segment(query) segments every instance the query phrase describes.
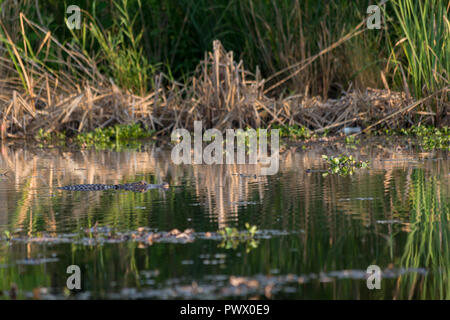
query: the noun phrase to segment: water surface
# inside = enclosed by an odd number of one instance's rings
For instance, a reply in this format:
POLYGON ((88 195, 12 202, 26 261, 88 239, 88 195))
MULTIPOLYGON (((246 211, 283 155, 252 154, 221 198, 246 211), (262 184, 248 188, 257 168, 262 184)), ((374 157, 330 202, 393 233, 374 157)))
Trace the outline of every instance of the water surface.
POLYGON ((286 151, 281 156, 279 174, 272 176, 242 177, 238 173, 249 175, 259 172, 253 165, 174 165, 170 160, 170 150, 147 144, 141 150, 120 152, 88 150, 39 149, 32 146, 1 146, 0 173, 7 170, 6 176, 0 175, 0 298, 9 299, 11 294, 21 298, 59 299, 120 298, 209 298, 382 299, 450 299, 449 161, 447 152, 420 153, 404 144, 389 146, 363 142, 359 148, 336 145, 286 151), (153 190, 143 193, 121 191, 77 192, 58 190, 58 186, 83 183, 127 183, 141 180, 153 183, 170 182, 169 190, 153 190), (321 155, 351 154, 360 159, 372 161, 370 169, 357 171, 353 176, 330 175, 325 177, 319 172, 305 172, 306 169, 325 169, 321 155), (230 227, 245 231, 245 222, 257 226, 258 230, 252 241, 225 242, 216 232, 221 228, 230 227), (68 265, 80 265, 82 277, 81 290, 71 293, 66 287, 68 265), (381 290, 368 290, 366 269, 370 265, 378 265, 382 271, 381 290), (173 229, 188 230, 188 236, 164 236, 173 229), (160 239, 148 240, 149 234, 163 234, 160 239))

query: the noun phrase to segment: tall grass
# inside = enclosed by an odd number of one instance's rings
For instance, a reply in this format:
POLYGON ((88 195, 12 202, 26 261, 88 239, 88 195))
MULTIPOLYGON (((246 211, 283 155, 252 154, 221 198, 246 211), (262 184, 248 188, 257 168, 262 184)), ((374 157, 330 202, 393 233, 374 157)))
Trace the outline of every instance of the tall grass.
MULTIPOLYGON (((244 60, 249 68, 254 71, 258 65, 263 77, 267 78, 282 70, 287 70, 272 81, 276 81, 297 71, 293 66, 316 54, 341 38, 367 17, 366 10, 371 1, 345 2, 340 1, 284 0, 253 1, 249 0, 173 0, 153 1, 131 0, 97 0, 93 1, 75 0, 70 3, 81 6, 83 19, 82 30, 71 31, 65 26, 64 17, 66 6, 64 2, 49 0, 39 0, 39 8, 34 8, 29 1, 22 0, 21 11, 28 14, 31 20, 41 22, 62 42, 74 42, 84 50, 88 56, 98 59, 100 70, 113 78, 117 84, 138 93, 150 89, 152 75, 160 64, 178 79, 186 78, 195 68, 198 61, 204 57, 204 52, 211 50, 213 40, 219 39, 227 50, 233 50, 237 57, 244 60)), ((319 59, 284 83, 282 91, 320 95, 324 98, 337 95, 351 83, 357 88, 378 87, 382 85, 381 72, 390 58, 394 63, 394 69, 390 69, 396 76, 391 86, 404 87, 402 68, 408 83, 417 99, 449 83, 446 70, 450 70, 448 8, 445 1, 434 0, 420 1, 403 1, 395 0, 386 3, 386 13, 390 24, 380 30, 367 30, 330 53, 322 55, 319 59)), ((29 40, 36 46, 37 38, 29 40)), ((13 2, 5 0, 4 4, 13 2)))
MULTIPOLYGON (((450 3, 444 1, 434 0, 418 1, 406 0, 398 1, 400 0, 392 1, 392 6, 394 10, 396 22, 391 25, 397 28, 396 33, 403 36, 391 50, 395 50, 398 46, 403 52, 403 56, 406 61, 403 65, 407 74, 408 79, 412 85, 413 92, 418 98, 442 88, 444 86, 449 84, 450 56, 450 23, 448 19, 450 3)), ((399 59, 394 61, 399 63, 399 59)))
POLYGON ((326 99, 329 95, 336 97, 353 79, 359 88, 379 85, 379 77, 374 77, 372 73, 380 67, 379 55, 385 50, 377 45, 381 40, 383 32, 362 33, 332 52, 321 56, 318 60, 299 72, 292 66, 313 56, 337 41, 343 37, 365 19, 365 11, 370 2, 364 1, 355 2, 331 1, 324 2, 318 1, 278 1, 240 1, 237 17, 237 23, 244 32, 243 38, 245 58, 251 65, 260 65, 265 76, 271 76, 281 70, 285 70, 277 79, 296 73, 284 86, 291 91, 303 93, 307 95, 320 95, 326 99))
MULTIPOLYGON (((41 16, 46 28, 52 31, 53 35, 62 42, 74 42, 85 51, 87 55, 98 60, 100 70, 113 78, 116 83, 140 93, 151 79, 141 79, 148 74, 150 78, 158 63, 165 66, 164 71, 170 71, 177 79, 184 79, 192 73, 205 52, 211 51, 213 40, 220 40, 227 50, 232 50, 238 59, 243 59, 250 70, 260 69, 263 77, 267 78, 280 70, 288 69, 272 80, 275 82, 289 75, 299 68, 288 68, 316 54, 341 38, 365 18, 369 1, 351 2, 331 1, 327 2, 278 0, 257 1, 245 0, 171 0, 157 1, 121 0, 71 1, 82 9, 82 29, 71 32, 60 17, 64 17, 66 3, 49 0, 40 0, 40 9, 29 7, 27 16, 34 21, 39 21, 41 16), (57 17, 53 12, 61 12, 57 17)), ((361 88, 380 85, 377 67, 380 68, 385 47, 377 45, 384 35, 382 31, 362 34, 332 53, 322 55, 318 60, 294 76, 273 94, 278 94, 283 91, 305 93, 311 95, 334 96, 352 80, 361 88)))
MULTIPOLYGON (((395 31, 396 43, 391 42, 391 49, 397 80, 405 85, 416 98, 420 98, 445 87, 450 84, 450 23, 448 19, 450 11, 450 2, 435 0, 418 1, 408 0, 392 0, 391 4, 394 12, 391 24, 395 31)), ((443 116, 444 108, 441 102, 441 108, 436 107, 440 104, 435 104, 434 112, 443 116)), ((448 89, 442 96, 442 100, 449 101, 448 89)))
POLYGON ((157 65, 152 65, 144 55, 142 41, 144 31, 142 28, 137 35, 135 29, 136 21, 138 17, 138 12, 131 16, 128 0, 122 0, 120 1, 112 1, 114 7, 117 11, 116 18, 109 30, 105 30, 97 20, 90 15, 86 14, 87 18, 91 21, 83 23, 82 28, 79 32, 73 31, 72 33, 76 44, 80 46, 86 54, 90 54, 87 47, 89 42, 93 46, 92 42, 89 38, 97 42, 101 50, 98 50, 100 61, 104 61, 101 65, 101 71, 105 74, 111 74, 117 85, 122 88, 127 89, 142 96, 152 88, 151 84, 156 70, 157 65))

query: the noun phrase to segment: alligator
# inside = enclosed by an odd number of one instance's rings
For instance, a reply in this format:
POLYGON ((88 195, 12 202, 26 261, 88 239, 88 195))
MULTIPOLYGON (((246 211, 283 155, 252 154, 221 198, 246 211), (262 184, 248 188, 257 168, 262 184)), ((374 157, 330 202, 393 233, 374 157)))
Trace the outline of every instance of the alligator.
POLYGON ((166 182, 159 184, 149 184, 144 181, 137 182, 124 184, 107 185, 109 184, 88 184, 70 185, 57 188, 61 190, 76 191, 93 191, 114 190, 123 190, 137 192, 144 192, 151 189, 165 189, 169 188, 169 184, 166 182))

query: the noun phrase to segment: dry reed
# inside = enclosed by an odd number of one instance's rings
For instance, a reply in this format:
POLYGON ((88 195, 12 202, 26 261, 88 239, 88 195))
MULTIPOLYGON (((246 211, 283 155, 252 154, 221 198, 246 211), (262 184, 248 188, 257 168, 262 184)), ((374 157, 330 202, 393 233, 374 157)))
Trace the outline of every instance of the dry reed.
MULTIPOLYGON (((99 73, 94 62, 74 48, 61 44, 47 31, 20 15, 23 36, 25 36, 25 24, 46 35, 37 51, 45 51, 48 46, 55 45, 67 55, 70 61, 58 61, 58 63, 73 64, 71 69, 83 75, 85 80, 80 82, 75 75, 61 71, 57 73, 31 59, 26 52, 19 51, 4 29, 12 53, 19 66, 14 68, 11 59, 0 57, 0 68, 12 75, 0 81, 0 126, 1 138, 23 138, 33 136, 42 128, 47 132, 57 132, 76 133, 119 123, 141 123, 161 135, 166 135, 176 128, 192 129, 194 121, 201 120, 204 128, 217 128, 221 130, 226 128, 269 127, 274 124, 305 126, 317 132, 339 130, 344 126, 359 125, 365 127, 380 120, 389 128, 401 127, 410 123, 425 120, 434 115, 425 113, 413 115, 412 108, 406 108, 412 101, 404 94, 387 90, 368 89, 363 92, 349 90, 339 99, 329 99, 323 102, 320 98, 301 95, 273 98, 266 96, 267 89, 258 69, 254 74, 245 69, 243 61, 235 62, 233 52, 227 52, 217 40, 213 42, 213 51, 205 54, 191 78, 183 84, 171 80, 163 74, 156 75, 154 91, 141 97, 120 88, 99 73), (395 113, 397 117, 389 117, 395 113)), ((325 54, 358 32, 359 26, 351 33, 322 51, 325 54)), ((306 59, 302 65, 307 65, 319 55, 306 59)))

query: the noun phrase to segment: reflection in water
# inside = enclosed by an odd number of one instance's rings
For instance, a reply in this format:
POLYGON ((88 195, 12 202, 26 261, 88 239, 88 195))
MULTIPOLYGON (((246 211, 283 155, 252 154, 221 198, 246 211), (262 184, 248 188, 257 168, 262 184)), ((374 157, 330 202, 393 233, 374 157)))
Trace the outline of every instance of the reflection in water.
POLYGON ((174 165, 170 160, 170 151, 151 145, 140 151, 121 152, 88 150, 84 151, 1 147, 0 172, 8 171, 0 177, 0 290, 7 292, 13 282, 18 286, 19 297, 65 298, 66 268, 72 264, 80 265, 83 273, 82 291, 74 297, 171 298, 213 297, 338 298, 406 299, 411 298, 450 298, 449 255, 449 161, 446 153, 422 155, 381 147, 377 144, 367 144, 359 149, 349 151, 336 146, 301 152, 287 151, 281 156, 280 172, 273 176, 258 176, 256 165, 174 165), (347 177, 331 175, 324 178, 320 172, 324 165, 321 154, 332 155, 350 153, 359 159, 371 160, 371 168, 347 177), (94 192, 80 192, 57 190, 59 186, 79 184, 123 184, 142 180, 155 185, 166 180, 171 186, 168 191, 156 189, 141 193, 113 190, 94 192), (243 231, 246 222, 258 227, 256 246, 248 251, 248 245, 239 243, 230 250, 214 234, 219 229, 231 226, 243 231), (193 241, 142 241, 135 233, 143 228, 149 232, 194 229, 193 241), (384 271, 382 290, 367 290, 365 270, 370 264, 378 264, 384 271))

